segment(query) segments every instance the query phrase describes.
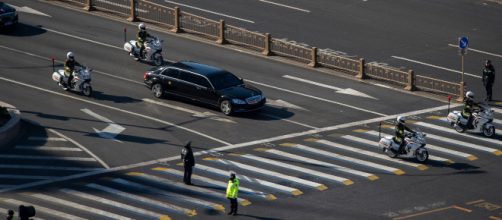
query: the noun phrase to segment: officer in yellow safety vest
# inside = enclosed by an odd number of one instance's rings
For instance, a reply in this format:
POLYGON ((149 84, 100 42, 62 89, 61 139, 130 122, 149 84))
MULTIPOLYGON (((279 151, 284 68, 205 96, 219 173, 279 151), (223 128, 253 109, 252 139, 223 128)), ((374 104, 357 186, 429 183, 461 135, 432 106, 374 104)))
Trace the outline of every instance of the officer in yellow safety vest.
POLYGON ((230 178, 228 182, 226 193, 226 196, 230 201, 231 206, 230 211, 228 214, 229 215, 237 215, 237 205, 238 190, 240 182, 239 181, 236 177, 236 174, 233 172, 230 173, 230 178))

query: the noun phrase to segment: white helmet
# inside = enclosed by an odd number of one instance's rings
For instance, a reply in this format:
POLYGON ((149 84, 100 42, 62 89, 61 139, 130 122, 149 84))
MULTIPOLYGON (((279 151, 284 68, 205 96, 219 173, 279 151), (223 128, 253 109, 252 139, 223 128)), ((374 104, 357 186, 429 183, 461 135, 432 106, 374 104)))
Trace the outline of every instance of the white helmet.
POLYGON ((138 29, 141 30, 146 30, 146 25, 144 23, 140 23, 138 26, 138 29))
POLYGON ((74 53, 72 52, 68 52, 66 56, 67 56, 67 59, 73 59, 74 57, 74 53))
POLYGON ((468 98, 473 99, 474 97, 474 92, 470 91, 468 91, 465 96, 467 97, 465 98, 468 98))
POLYGON ((398 124, 399 123, 405 123, 406 118, 403 116, 398 116, 396 120, 398 124))

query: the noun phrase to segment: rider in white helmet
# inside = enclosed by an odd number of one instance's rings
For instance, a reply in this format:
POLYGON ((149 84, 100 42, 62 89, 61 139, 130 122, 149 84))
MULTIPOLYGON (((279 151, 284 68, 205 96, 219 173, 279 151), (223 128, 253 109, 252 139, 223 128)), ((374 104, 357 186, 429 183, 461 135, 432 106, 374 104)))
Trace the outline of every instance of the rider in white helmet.
MULTIPOLYGON (((396 143, 400 144, 399 149, 396 153, 400 154, 403 152, 404 144, 405 130, 410 132, 414 133, 414 131, 406 126, 405 123, 406 118, 403 116, 398 116, 396 120, 397 123, 395 127, 395 137, 393 138, 396 143)), ((390 149, 394 151, 394 149, 392 148, 390 149)))
POLYGON ((479 107, 478 102, 477 104, 474 100, 474 94, 472 91, 468 91, 465 95, 464 106, 463 110, 461 114, 466 120, 467 118, 467 126, 470 127, 472 126, 472 119, 473 121, 472 113, 475 107, 479 107))
POLYGON ((140 23, 138 26, 137 41, 137 46, 140 47, 139 56, 142 57, 143 55, 143 51, 145 47, 144 48, 144 43, 148 37, 152 37, 152 36, 148 34, 146 30, 146 26, 144 23, 140 23))
POLYGON ((71 82, 73 78, 73 73, 76 65, 77 66, 82 66, 75 60, 74 55, 74 53, 72 52, 68 52, 66 55, 66 60, 64 66, 65 75, 68 79, 68 81, 62 86, 64 86, 66 90, 68 86, 71 86, 71 82))

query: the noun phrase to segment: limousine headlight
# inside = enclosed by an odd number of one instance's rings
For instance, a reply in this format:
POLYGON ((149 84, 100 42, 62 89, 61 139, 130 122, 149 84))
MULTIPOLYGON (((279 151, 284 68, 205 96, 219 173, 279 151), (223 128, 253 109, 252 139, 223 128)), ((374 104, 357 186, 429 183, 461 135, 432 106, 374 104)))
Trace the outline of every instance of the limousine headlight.
POLYGON ((245 104, 247 103, 243 100, 239 99, 232 99, 232 102, 235 104, 245 104))

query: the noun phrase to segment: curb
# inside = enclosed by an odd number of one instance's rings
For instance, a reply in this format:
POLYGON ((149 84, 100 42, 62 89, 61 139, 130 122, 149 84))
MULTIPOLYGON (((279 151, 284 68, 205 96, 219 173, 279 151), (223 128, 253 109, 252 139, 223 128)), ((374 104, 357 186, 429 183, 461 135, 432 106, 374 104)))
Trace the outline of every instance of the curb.
POLYGON ((0 106, 6 107, 11 117, 9 121, 4 125, 0 128, 0 147, 6 146, 9 143, 14 139, 16 138, 20 129, 21 114, 20 111, 13 106, 4 102, 0 101, 0 106))

